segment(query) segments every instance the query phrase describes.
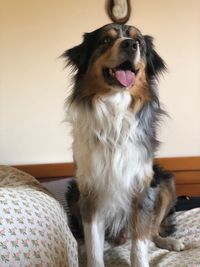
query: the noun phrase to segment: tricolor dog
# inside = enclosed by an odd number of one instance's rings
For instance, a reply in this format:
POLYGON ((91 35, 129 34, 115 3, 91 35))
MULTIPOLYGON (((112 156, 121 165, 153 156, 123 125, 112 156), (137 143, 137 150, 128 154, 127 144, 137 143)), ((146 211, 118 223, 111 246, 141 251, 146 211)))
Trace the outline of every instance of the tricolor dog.
POLYGON ((152 37, 143 34, 135 27, 126 25, 110 24, 84 35, 82 43, 64 52, 63 56, 67 59, 67 63, 73 67, 74 78, 72 92, 68 100, 68 107, 67 114, 72 126, 74 159, 76 164, 76 175, 80 196, 79 201, 87 252, 87 261, 88 267, 104 267, 103 249, 104 245, 105 230, 108 229, 113 235, 117 235, 125 227, 129 229, 132 241, 131 253, 131 267, 149 267, 148 254, 148 240, 153 240, 158 247, 178 251, 184 249, 182 242, 167 236, 174 226, 173 215, 173 209, 176 198, 173 177, 158 166, 153 166, 154 155, 159 143, 156 134, 160 117, 165 113, 160 106, 157 89, 158 76, 165 70, 165 63, 155 50, 152 37))

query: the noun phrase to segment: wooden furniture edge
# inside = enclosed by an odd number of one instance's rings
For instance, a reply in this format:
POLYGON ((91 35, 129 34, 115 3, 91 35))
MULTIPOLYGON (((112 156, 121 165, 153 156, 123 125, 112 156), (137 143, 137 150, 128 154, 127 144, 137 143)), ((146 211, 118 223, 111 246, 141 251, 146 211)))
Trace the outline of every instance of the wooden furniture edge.
POLYGON ((37 178, 44 179, 49 178, 53 178, 70 177, 74 176, 75 172, 75 167, 74 163, 52 163, 48 164, 41 164, 21 165, 14 165, 13 167, 28 173, 33 176, 37 178))
MULTIPOLYGON (((75 167, 74 163, 70 162, 72 163, 56 163, 42 164, 20 165, 16 165, 12 166, 15 167, 32 175, 38 178, 62 177, 67 177, 74 176, 75 174, 75 167)), ((166 169, 172 172, 200 172, 200 156, 198 157, 183 157, 163 158, 159 158, 155 159, 155 163, 160 165, 164 167, 166 169)))
POLYGON ((200 171, 200 156, 195 156, 197 157, 179 157, 161 158, 155 159, 155 163, 157 163, 159 164, 168 170, 173 171, 200 171))
MULTIPOLYGON (((160 165, 174 174, 176 183, 177 195, 200 195, 200 157, 175 157, 171 158, 161 158, 155 159, 155 163, 160 165)), ((75 175, 75 163, 51 163, 49 164, 41 164, 21 165, 17 165, 13 166, 32 175, 37 178, 41 181, 45 181, 61 179, 63 177, 71 177, 75 175)))

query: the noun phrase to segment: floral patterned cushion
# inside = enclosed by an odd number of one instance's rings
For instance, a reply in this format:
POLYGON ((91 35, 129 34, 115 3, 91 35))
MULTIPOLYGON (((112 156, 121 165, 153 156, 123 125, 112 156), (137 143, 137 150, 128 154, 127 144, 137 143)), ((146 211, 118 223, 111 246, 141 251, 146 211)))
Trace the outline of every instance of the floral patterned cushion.
POLYGON ((68 227, 66 214, 61 206, 40 184, 35 178, 25 173, 10 167, 0 166, 0 267, 40 267, 78 267, 77 252, 77 245, 68 227))

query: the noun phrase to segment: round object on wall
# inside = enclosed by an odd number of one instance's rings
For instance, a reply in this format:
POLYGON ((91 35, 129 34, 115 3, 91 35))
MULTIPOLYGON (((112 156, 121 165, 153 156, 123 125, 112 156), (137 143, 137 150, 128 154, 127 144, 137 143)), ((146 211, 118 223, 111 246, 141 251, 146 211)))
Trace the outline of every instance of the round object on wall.
POLYGON ((131 12, 131 7, 130 0, 108 0, 107 3, 107 11, 109 16, 113 22, 123 24, 127 22, 129 20, 131 12))

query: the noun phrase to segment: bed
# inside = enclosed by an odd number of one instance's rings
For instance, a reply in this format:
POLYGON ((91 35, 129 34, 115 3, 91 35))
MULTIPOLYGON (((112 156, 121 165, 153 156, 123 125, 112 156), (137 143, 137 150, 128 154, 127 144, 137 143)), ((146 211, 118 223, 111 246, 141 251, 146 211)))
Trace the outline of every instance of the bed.
MULTIPOLYGON (((14 266, 19 267, 32 266, 71 267, 86 266, 86 257, 83 243, 78 245, 69 228, 66 215, 68 208, 65 198, 67 183, 74 174, 74 163, 66 164, 53 164, 17 166, 17 169, 4 166, 0 166, 0 267, 14 266)), ((200 266, 200 207, 176 213, 178 228, 174 236, 183 240, 187 246, 187 250, 180 252, 170 252, 166 250, 156 248, 153 243, 150 243, 149 255, 150 261, 150 266, 161 267, 167 266, 176 267, 192 267, 200 266)), ((195 158, 192 162, 190 157, 190 162, 185 159, 173 159, 171 162, 165 159, 159 160, 166 167, 176 175, 177 190, 178 195, 200 195, 200 158, 195 158)), ((130 266, 129 256, 130 254, 130 240, 125 245, 113 247, 106 243, 105 246, 105 257, 106 267, 126 267, 130 266)))
POLYGON ((78 267, 77 244, 72 235, 69 229, 66 213, 64 209, 51 193, 46 190, 34 177, 17 169, 6 166, 0 166, 0 267, 78 267))

